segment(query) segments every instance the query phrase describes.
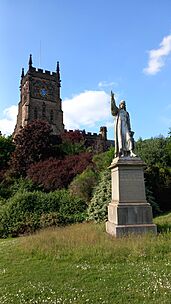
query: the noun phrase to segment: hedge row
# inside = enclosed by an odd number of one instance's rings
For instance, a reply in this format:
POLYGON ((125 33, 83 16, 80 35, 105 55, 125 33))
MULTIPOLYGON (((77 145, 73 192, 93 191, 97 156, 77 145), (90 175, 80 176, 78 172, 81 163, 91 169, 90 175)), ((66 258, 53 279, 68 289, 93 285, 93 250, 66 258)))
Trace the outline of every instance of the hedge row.
POLYGON ((31 233, 39 229, 55 225, 64 225, 83 221, 86 217, 86 210, 87 206, 80 198, 74 197, 69 194, 67 190, 59 190, 52 192, 48 193, 44 193, 40 191, 35 191, 31 192, 27 191, 21 192, 20 191, 6 201, 1 200, 0 213, 0 237, 15 236, 22 234, 26 234, 31 233))

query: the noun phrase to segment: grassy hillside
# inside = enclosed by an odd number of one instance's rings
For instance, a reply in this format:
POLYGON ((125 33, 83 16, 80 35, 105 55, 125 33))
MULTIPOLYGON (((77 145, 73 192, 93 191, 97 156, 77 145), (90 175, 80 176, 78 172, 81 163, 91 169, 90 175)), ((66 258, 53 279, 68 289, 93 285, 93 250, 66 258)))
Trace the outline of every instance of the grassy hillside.
MULTIPOLYGON (((120 239, 113 238, 106 234, 104 225, 87 223, 85 224, 76 224, 70 227, 44 230, 34 235, 15 239, 0 240, 0 303, 16 304, 23 303, 67 303, 84 304, 88 303, 97 304, 108 303, 113 304, 120 303, 124 304, 129 303, 133 304, 146 303, 171 303, 171 233, 169 232, 157 235, 157 237, 152 235, 127 237, 120 239)), ((155 220, 161 223, 162 217, 155 220)))

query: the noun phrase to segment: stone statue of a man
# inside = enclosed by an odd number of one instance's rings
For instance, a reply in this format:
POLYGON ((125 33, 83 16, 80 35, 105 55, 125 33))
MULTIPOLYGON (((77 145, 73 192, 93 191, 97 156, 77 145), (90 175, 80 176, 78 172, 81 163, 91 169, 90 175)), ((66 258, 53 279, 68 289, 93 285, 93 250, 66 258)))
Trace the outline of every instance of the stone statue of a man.
POLYGON ((116 117, 115 126, 115 157, 128 157, 128 156, 132 157, 136 157, 136 156, 133 152, 134 145, 134 141, 133 136, 134 132, 131 131, 131 128, 129 114, 126 110, 126 105, 124 100, 121 100, 120 105, 119 103, 119 108, 117 107, 115 101, 114 94, 111 90, 111 111, 112 115, 116 117))

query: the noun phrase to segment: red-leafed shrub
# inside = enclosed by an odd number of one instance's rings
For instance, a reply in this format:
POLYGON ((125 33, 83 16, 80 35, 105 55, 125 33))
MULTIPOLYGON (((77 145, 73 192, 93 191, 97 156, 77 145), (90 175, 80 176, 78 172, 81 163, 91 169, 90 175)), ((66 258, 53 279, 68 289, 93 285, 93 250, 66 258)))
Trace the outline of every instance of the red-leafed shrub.
POLYGON ((81 173, 86 169, 88 165, 92 164, 91 159, 92 161, 92 157, 91 153, 85 152, 83 153, 78 154, 80 155, 72 155, 68 156, 63 160, 57 160, 52 158, 44 161, 41 161, 35 164, 31 165, 27 172, 27 176, 35 183, 41 185, 43 185, 44 189, 49 191, 57 189, 66 188, 70 183, 76 175, 81 173))

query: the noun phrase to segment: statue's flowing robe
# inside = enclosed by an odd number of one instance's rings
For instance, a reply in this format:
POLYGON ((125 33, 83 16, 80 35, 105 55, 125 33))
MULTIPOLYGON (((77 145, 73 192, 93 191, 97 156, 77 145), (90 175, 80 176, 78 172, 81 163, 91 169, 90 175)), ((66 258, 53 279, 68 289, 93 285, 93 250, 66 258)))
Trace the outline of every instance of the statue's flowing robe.
POLYGON ((112 110, 112 114, 114 115, 116 120, 115 123, 115 156, 124 155, 124 152, 128 152, 132 150, 133 148, 132 140, 131 135, 131 130, 129 114, 125 109, 119 109, 118 107, 114 106, 112 110))

